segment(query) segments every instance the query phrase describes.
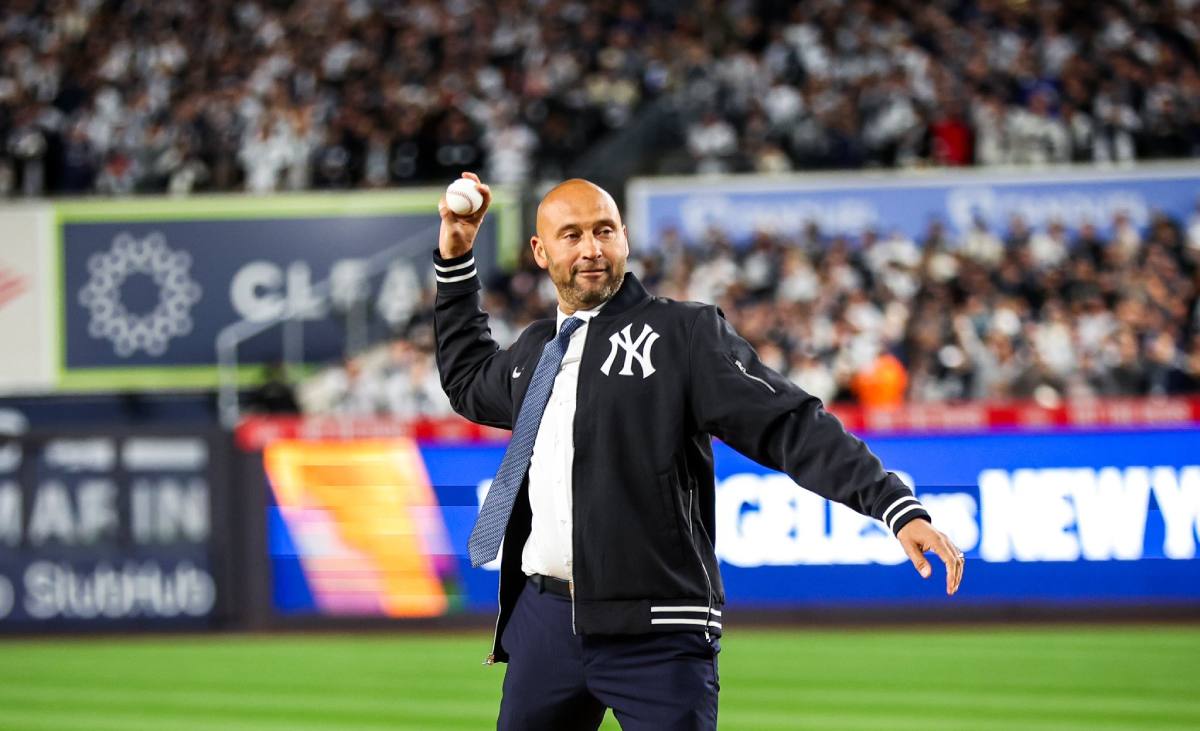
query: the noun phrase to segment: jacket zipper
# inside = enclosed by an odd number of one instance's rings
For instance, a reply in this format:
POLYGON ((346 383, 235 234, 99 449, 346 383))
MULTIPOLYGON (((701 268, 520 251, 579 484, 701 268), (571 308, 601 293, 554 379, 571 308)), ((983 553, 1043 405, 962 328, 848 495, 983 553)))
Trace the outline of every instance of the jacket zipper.
POLYGON ((694 490, 689 483, 688 496, 688 510, 687 514, 689 533, 689 542, 700 564, 706 580, 706 607, 707 611, 705 619, 704 632, 706 641, 711 641, 711 636, 708 623, 711 621, 712 601, 712 586, 710 577, 704 564, 703 559, 695 545, 693 533, 692 520, 692 510, 694 490))
POLYGON ((763 379, 750 374, 740 360, 735 359, 734 362, 738 369, 749 379, 759 382, 774 394, 777 393, 776 389, 763 379))
MULTIPOLYGON (((572 635, 577 637, 575 603, 574 567, 579 557, 575 553, 574 538, 577 522, 574 515, 576 502, 574 493, 577 482, 575 478, 574 469, 575 462, 572 458, 571 478, 572 476, 571 495, 572 525, 572 556, 571 577, 568 584, 571 606, 572 635)), ((585 323, 584 343, 580 355, 580 374, 582 374, 584 358, 588 350, 588 344, 595 329, 590 326, 595 318, 589 318, 585 323)), ((579 416, 578 408, 580 391, 579 385, 583 379, 578 379, 576 389, 576 410, 573 416, 572 431, 573 445, 579 443, 575 441, 579 416)))
POLYGON ((495 651, 498 641, 499 624, 502 611, 501 598, 502 571, 498 571, 498 577, 497 600, 498 607, 496 620, 494 629, 493 642, 491 651, 484 660, 483 665, 488 666, 496 664, 495 655, 495 651))
MULTIPOLYGON (((498 638, 500 616, 503 610, 501 606, 497 615, 493 639, 492 652, 485 658, 484 665, 491 665, 495 664, 495 656, 494 651, 498 638)), ((574 585, 573 578, 568 582, 571 603, 572 617, 572 629, 573 635, 577 634, 575 627, 575 614, 574 585)), ((500 605, 500 588, 498 583, 497 596, 498 605, 500 605)), ((587 338, 590 333, 585 333, 585 341, 584 348, 586 351, 587 338)), ((572 490, 573 492, 575 482, 573 474, 572 477, 572 490)), ((574 497, 572 494, 572 511, 574 508, 574 497)), ((577 420, 578 416, 578 410, 574 418, 577 420)), ((502 582, 502 570, 500 578, 502 582)), ((572 428, 574 432, 574 423, 572 428)))

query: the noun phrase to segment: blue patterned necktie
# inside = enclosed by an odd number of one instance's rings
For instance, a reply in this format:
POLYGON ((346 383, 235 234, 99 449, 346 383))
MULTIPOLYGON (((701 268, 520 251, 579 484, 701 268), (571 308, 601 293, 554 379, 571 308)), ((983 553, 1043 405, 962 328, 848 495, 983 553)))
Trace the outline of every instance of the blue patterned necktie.
POLYGON ((570 316, 563 323, 556 338, 545 345, 524 397, 514 430, 501 464, 484 501, 468 542, 468 551, 472 566, 477 567, 492 560, 497 556, 514 502, 527 472, 542 418, 572 335, 586 321, 570 316))

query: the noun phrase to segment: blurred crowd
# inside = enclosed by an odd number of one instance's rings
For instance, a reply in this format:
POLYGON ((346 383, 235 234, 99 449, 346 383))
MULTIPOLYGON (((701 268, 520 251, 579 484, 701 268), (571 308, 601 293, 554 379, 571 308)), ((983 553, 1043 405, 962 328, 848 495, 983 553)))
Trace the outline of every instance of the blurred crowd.
MULTIPOLYGON (((657 151, 671 172, 760 171, 928 165, 1102 163, 1200 155, 1200 3, 1193 0, 698 0, 496 0, 5 0, 0 15, 0 195, 370 188, 452 179, 463 169, 479 170, 492 183, 521 185, 563 177, 573 162, 655 100, 670 99, 685 121, 674 149, 657 151)), ((934 224, 917 241, 887 230, 838 237, 816 229, 734 243, 717 230, 694 242, 671 234, 629 262, 660 295, 719 303, 768 364, 824 399, 881 403, 979 398, 1035 398, 1178 393, 1197 390, 1200 364, 1196 295, 1200 221, 1155 220, 1139 228, 1121 216, 1072 232, 1059 225, 1031 231, 1022 221, 983 221, 959 237, 934 224)), ((432 362, 428 285, 398 338, 305 381, 297 396, 306 411, 411 414, 448 413, 432 362)), ((497 339, 506 343, 554 303, 551 284, 529 261, 489 286, 487 301, 497 339)))
POLYGON ((380 187, 454 178, 462 168, 480 170, 495 184, 557 178, 600 138, 627 125, 642 105, 670 95, 685 111, 674 172, 1101 161, 1196 155, 1200 144, 1200 4, 1190 0, 867 0, 599 1, 553 0, 5 0, 0 18, 0 195, 380 187))
MULTIPOLYGON (((652 252, 635 252, 628 263, 654 294, 719 304, 736 328, 755 347, 764 363, 826 402, 843 401, 875 406, 970 399, 1033 400, 1046 406, 1099 396, 1157 396, 1200 392, 1200 204, 1190 222, 1157 216, 1142 230, 1125 217, 1071 231, 1057 223, 1033 231, 1019 218, 996 223, 979 219, 959 237, 935 221, 918 241, 895 232, 867 230, 856 236, 826 235, 813 224, 791 236, 759 234, 750 242, 731 242, 719 229, 694 242, 669 233, 652 252)), ((432 280, 401 339, 377 347, 307 381, 300 390, 302 406, 312 412, 444 416, 452 411, 438 384, 430 322, 432 280)), ((533 320, 554 312, 554 286, 527 256, 518 271, 487 283, 484 295, 494 337, 506 346, 533 320)))
POLYGON ((934 165, 1029 165, 1079 162, 1126 163, 1139 159, 1200 155, 1200 4, 1190 0, 898 0, 814 1, 794 3, 737 3, 734 42, 708 50, 704 73, 685 90, 698 114, 686 137, 694 169, 703 172, 745 171, 778 172, 796 169, 934 165), (759 22, 763 6, 777 10, 777 17, 759 22))
POLYGON ((0 22, 0 194, 187 192, 202 190, 282 190, 381 187, 455 178, 462 169, 480 170, 493 183, 522 183, 535 173, 552 176, 606 132, 625 123, 646 90, 644 52, 666 55, 665 38, 633 53, 643 14, 637 2, 606 3, 601 13, 575 2, 446 0, 4 0, 0 22))

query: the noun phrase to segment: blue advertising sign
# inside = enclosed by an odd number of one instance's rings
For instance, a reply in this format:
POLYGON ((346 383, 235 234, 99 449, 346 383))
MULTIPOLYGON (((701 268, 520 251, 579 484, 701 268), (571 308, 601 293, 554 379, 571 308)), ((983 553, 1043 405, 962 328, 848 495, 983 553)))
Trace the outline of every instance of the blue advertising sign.
MULTIPOLYGON (((418 291, 429 275, 438 222, 435 192, 418 197, 413 193, 388 197, 318 196, 256 200, 237 198, 196 201, 151 201, 113 204, 77 203, 56 206, 61 243, 62 333, 61 367, 63 384, 104 386, 110 382, 147 386, 155 381, 129 379, 130 374, 201 373, 200 380, 211 384, 217 334, 235 322, 269 322, 286 313, 296 313, 302 324, 303 355, 308 362, 325 362, 343 355, 349 302, 360 304, 379 328, 388 325, 394 307, 418 291), (388 258, 383 271, 365 272, 366 260, 380 254, 388 258), (316 289, 324 279, 331 283, 332 298, 321 297, 316 289)), ((282 359, 281 331, 277 326, 242 344, 238 355, 242 363, 262 363, 282 359)), ((495 260, 499 225, 493 216, 483 226, 477 246, 481 269, 488 271, 495 260)), ((166 385, 185 385, 168 377, 166 385)))
MULTIPOLYGON (((965 579, 954 604, 1087 604, 1200 602, 1200 430, 1094 431, 1068 430, 1060 432, 930 436, 872 436, 867 441, 887 466, 913 485, 941 530, 947 533, 968 557, 965 579)), ((729 608, 781 608, 827 604, 893 605, 946 602, 940 571, 929 581, 921 580, 891 534, 876 521, 825 500, 717 442, 716 539, 729 608)), ((487 612, 495 608, 498 562, 473 570, 464 552, 473 522, 505 447, 423 444, 419 449, 440 510, 440 524, 455 565, 447 585, 455 597, 452 607, 487 612)), ((274 595, 294 596, 304 580, 295 572, 276 569, 274 595)), ((271 551, 277 567, 294 564, 293 549, 271 551)), ((313 602, 278 607, 281 611, 317 611, 313 602)), ((283 536, 285 526, 272 519, 271 530, 283 536)))
POLYGON ((933 219, 940 219, 953 234, 967 230, 977 214, 994 230, 1004 230, 1015 214, 1036 230, 1057 219, 1073 229, 1088 221, 1104 232, 1119 212, 1128 215, 1135 226, 1144 227, 1156 210, 1185 221, 1193 212, 1200 190, 1200 166, 1189 164, 1117 172, 1100 170, 928 173, 841 173, 772 177, 745 176, 714 179, 648 178, 631 181, 627 193, 631 237, 639 247, 654 248, 666 231, 674 229, 689 242, 700 241, 711 228, 722 230, 736 243, 744 243, 758 230, 797 235, 812 221, 826 234, 858 235, 870 228, 885 236, 895 230, 918 241, 933 219))
MULTIPOLYGON (((940 529, 949 535, 969 558, 966 578, 956 602, 1087 602, 1200 600, 1200 562, 1196 555, 1200 531, 1200 431, 1182 431, 1022 433, 927 437, 876 436, 867 440, 886 465, 912 483, 940 529)), ((789 606, 808 603, 941 601, 945 586, 920 580, 895 541, 879 523, 821 498, 719 443, 714 445, 717 476, 716 540, 730 606, 789 606)), ((465 478, 485 485, 502 456, 502 448, 424 447, 423 452, 433 485, 461 485, 465 478)), ((469 568, 464 556, 461 566, 472 607, 494 606, 496 585, 469 568)), ((479 503, 467 509, 444 506, 451 546, 464 547, 479 503)), ((450 503, 465 503, 463 489, 443 488, 438 495, 450 503)))

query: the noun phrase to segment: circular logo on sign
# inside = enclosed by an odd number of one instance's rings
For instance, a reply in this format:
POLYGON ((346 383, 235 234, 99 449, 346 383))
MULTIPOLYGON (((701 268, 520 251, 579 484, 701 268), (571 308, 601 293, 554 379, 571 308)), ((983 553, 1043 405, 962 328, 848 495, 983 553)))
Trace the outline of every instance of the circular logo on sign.
POLYGON ((110 251, 93 254, 88 261, 89 281, 79 292, 79 302, 90 311, 89 333, 92 337, 110 340, 118 357, 130 357, 140 349, 152 356, 162 356, 172 338, 188 334, 192 330, 191 308, 201 297, 201 288, 189 275, 191 256, 185 251, 174 251, 166 245, 165 236, 156 231, 140 240, 125 231, 115 236, 110 251), (130 312, 123 299, 123 290, 130 276, 149 277, 157 291, 157 301, 148 313, 130 312))

